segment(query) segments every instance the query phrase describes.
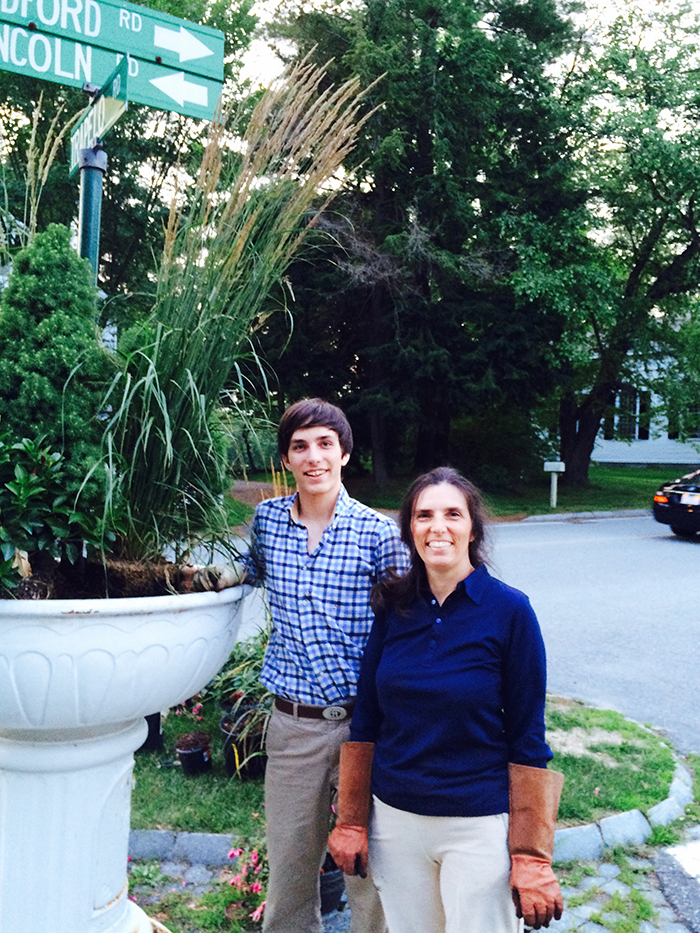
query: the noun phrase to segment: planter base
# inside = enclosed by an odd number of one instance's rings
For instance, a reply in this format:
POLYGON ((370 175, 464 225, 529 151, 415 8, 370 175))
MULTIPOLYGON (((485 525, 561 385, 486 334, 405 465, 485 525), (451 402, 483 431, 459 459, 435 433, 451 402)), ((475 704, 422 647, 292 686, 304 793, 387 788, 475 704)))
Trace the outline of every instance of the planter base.
POLYGON ((148 916, 129 900, 126 880, 133 756, 147 735, 146 714, 175 705, 201 688, 220 668, 230 653, 241 618, 241 601, 248 588, 240 587, 222 592, 135 600, 31 601, 0 601, 0 932, 11 933, 153 933, 148 916))

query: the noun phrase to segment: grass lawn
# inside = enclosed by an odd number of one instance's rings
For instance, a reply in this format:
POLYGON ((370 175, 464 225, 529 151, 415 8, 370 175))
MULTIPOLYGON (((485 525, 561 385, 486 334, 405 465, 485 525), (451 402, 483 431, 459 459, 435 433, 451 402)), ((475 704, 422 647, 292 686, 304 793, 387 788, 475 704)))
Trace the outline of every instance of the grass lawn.
MULTIPOLYGON (((584 488, 568 488, 559 483, 557 508, 552 510, 549 505, 550 486, 549 476, 543 473, 540 481, 534 485, 490 490, 485 494, 492 513, 495 517, 512 517, 551 513, 624 509, 651 509, 653 496, 661 482, 671 479, 688 471, 688 467, 680 465, 658 466, 635 466, 592 464, 589 473, 590 485, 584 488)), ((372 487, 371 476, 346 478, 346 485, 351 495, 371 507, 394 510, 399 508, 404 493, 413 478, 409 475, 393 479, 385 489, 378 491, 372 487)), ((262 474, 249 478, 268 482, 269 476, 262 474)))
MULTIPOLYGON (((164 722, 165 751, 157 753, 141 753, 136 756, 136 784, 132 799, 132 827, 136 829, 163 829, 225 833, 250 842, 262 838, 264 819, 262 779, 242 780, 227 777, 223 761, 223 739, 219 730, 220 711, 212 705, 204 705, 202 721, 187 713, 171 712, 164 722), (175 739, 180 734, 194 731, 208 731, 212 738, 213 771, 208 774, 189 777, 176 765, 175 739)), ((666 797, 674 768, 672 752, 667 742, 658 733, 630 722, 617 712, 588 708, 576 702, 548 698, 546 715, 547 729, 555 756, 550 766, 566 775, 559 819, 565 826, 589 822, 610 813, 636 808, 645 810, 666 797)))
POLYGON ((251 840, 261 839, 264 833, 263 780, 241 780, 237 778, 229 778, 225 770, 223 756, 223 738, 218 724, 223 712, 212 704, 206 704, 202 710, 202 721, 180 708, 170 711, 163 724, 165 748, 159 752, 137 753, 134 771, 135 787, 132 796, 131 825, 133 829, 165 829, 196 832, 222 833, 251 840), (209 773, 188 778, 176 763, 175 740, 181 734, 200 731, 210 733, 213 770, 209 773))

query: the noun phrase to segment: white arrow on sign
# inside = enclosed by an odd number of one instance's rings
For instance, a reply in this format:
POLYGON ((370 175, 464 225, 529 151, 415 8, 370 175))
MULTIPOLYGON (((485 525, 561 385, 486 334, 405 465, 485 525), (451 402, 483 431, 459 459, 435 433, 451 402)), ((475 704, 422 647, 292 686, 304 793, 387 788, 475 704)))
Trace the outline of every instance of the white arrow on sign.
POLYGON ((183 72, 171 73, 163 77, 151 79, 150 83, 152 84, 182 107, 187 102, 206 107, 208 102, 207 87, 187 81, 183 72))
POLYGON ((180 63, 214 54, 213 50, 209 49, 204 43, 182 26, 177 30, 169 29, 155 24, 154 29, 154 46, 179 54, 180 63))

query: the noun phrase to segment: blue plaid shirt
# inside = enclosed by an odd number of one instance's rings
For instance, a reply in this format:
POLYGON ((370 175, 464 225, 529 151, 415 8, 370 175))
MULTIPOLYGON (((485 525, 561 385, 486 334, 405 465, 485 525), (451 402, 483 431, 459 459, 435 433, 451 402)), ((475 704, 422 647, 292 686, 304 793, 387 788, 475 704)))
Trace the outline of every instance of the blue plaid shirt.
POLYGON ((295 496, 268 499, 257 506, 253 522, 251 551, 247 563, 249 583, 266 586, 273 620, 273 628, 260 680, 272 692, 296 702, 312 705, 332 704, 355 696, 361 656, 373 622, 369 599, 372 586, 392 568, 403 574, 409 568, 408 552, 402 543, 396 522, 355 501, 341 486, 333 519, 313 552, 309 555, 307 528, 293 518, 291 511, 295 496))

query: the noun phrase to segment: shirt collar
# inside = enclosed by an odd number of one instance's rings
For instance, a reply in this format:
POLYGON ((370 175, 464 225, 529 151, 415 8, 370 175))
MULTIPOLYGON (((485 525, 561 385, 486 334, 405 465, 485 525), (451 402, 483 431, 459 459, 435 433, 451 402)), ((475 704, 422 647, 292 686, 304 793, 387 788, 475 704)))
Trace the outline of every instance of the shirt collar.
POLYGON ((484 594, 489 582, 489 574, 485 564, 481 564, 472 571, 462 582, 459 586, 463 586, 466 593, 475 603, 480 604, 484 598, 484 594))
MULTIPOLYGON (((351 512, 351 499, 345 487, 341 484, 337 499, 333 517, 328 527, 333 526, 338 518, 351 512)), ((297 501, 298 493, 290 497, 287 506, 287 510, 290 524, 301 524, 294 514, 294 506, 297 501)))

